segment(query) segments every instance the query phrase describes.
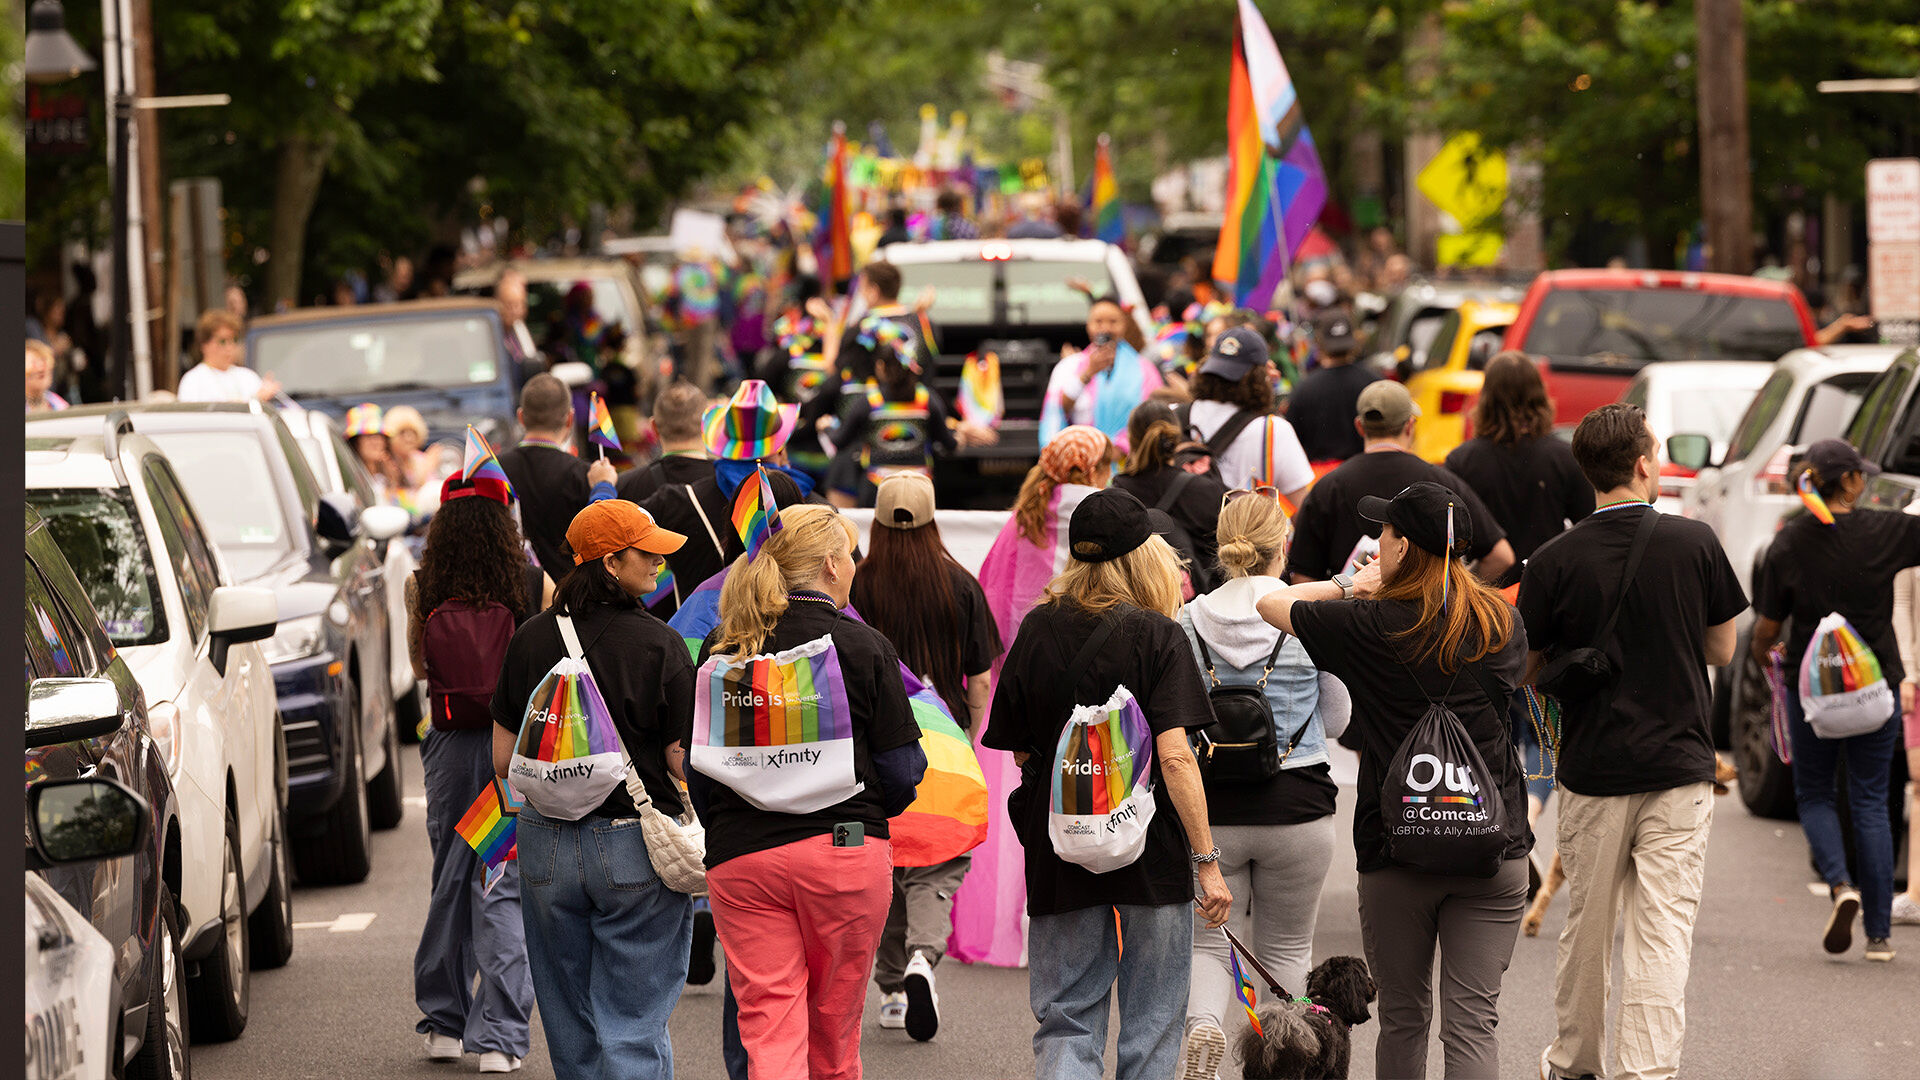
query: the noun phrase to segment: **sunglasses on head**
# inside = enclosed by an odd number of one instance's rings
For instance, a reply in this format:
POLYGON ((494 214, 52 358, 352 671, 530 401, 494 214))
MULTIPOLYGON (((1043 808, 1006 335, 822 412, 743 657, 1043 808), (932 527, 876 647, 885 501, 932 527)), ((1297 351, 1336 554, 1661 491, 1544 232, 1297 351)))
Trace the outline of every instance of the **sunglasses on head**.
POLYGON ((1270 499, 1277 503, 1281 503, 1281 492, 1276 487, 1265 485, 1261 485, 1248 489, 1235 489, 1227 491, 1222 498, 1222 508, 1241 497, 1252 496, 1270 499))

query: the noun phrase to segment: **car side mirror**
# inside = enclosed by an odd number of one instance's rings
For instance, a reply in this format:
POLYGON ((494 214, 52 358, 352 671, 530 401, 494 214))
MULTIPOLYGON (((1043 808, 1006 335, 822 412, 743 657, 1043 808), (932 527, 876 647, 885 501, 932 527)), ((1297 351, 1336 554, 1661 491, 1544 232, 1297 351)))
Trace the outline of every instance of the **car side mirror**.
POLYGON ((121 701, 118 687, 111 680, 96 678, 47 678, 33 681, 29 686, 25 746, 30 748, 95 738, 117 731, 122 724, 121 701))
POLYGON ((361 512, 358 523, 360 532, 371 539, 382 542, 401 535, 410 527, 412 519, 411 514, 401 506, 377 505, 366 508, 361 512))
POLYGON ((211 595, 209 606, 209 658, 216 671, 225 676, 228 652, 232 645, 270 638, 276 632, 278 619, 277 596, 271 589, 253 586, 223 586, 215 589, 211 595))
POLYGON ((358 511, 354 508, 351 496, 340 491, 321 495, 316 507, 314 526, 315 533, 334 555, 353 544, 355 529, 358 523, 358 511))
POLYGON ((151 811, 146 801, 128 787, 108 777, 94 777, 68 780, 44 781, 27 789, 30 853, 43 864, 40 868, 85 861, 123 857, 139 851, 150 826, 151 811))
POLYGON ((1684 433, 1670 436, 1666 443, 1668 461, 1685 468, 1696 471, 1707 466, 1710 462, 1712 447, 1711 439, 1705 434, 1684 433))

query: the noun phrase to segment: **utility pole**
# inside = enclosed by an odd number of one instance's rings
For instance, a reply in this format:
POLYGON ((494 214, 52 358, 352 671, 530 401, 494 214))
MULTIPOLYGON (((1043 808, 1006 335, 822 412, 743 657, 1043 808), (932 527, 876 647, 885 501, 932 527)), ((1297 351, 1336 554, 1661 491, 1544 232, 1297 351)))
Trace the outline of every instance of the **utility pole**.
POLYGON ((1695 0, 1699 145, 1701 161, 1701 205, 1709 253, 1708 270, 1745 275, 1752 271, 1752 208, 1747 91, 1747 73, 1742 0, 1695 0))

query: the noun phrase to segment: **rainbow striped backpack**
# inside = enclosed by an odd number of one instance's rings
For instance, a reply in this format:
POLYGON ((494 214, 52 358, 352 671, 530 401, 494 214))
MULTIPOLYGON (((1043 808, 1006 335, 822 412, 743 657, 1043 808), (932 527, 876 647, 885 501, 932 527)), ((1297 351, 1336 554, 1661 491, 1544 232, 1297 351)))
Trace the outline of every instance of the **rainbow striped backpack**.
POLYGON ((864 789, 855 772, 851 714, 837 651, 830 634, 781 652, 740 657, 714 655, 698 670, 693 735, 688 761, 693 769, 727 786, 757 808, 774 813, 805 814, 841 803, 864 789))
POLYGON ((1053 762, 1048 833, 1057 856, 1099 874, 1132 865, 1142 854, 1155 808, 1152 774, 1154 737, 1137 700, 1125 686, 1118 687, 1104 704, 1076 706, 1059 738, 1053 762))
POLYGON ((1818 623, 1800 666, 1799 693, 1805 717, 1818 738, 1841 739, 1876 731, 1887 724, 1895 712, 1895 700, 1876 655, 1844 617, 1831 612, 1818 623))
POLYGON ((554 664, 529 699, 508 772, 509 783, 526 803, 547 818, 576 821, 599 807, 614 790, 625 782, 628 770, 626 754, 608 708, 594 680, 571 618, 562 616, 555 621, 569 654, 554 664))

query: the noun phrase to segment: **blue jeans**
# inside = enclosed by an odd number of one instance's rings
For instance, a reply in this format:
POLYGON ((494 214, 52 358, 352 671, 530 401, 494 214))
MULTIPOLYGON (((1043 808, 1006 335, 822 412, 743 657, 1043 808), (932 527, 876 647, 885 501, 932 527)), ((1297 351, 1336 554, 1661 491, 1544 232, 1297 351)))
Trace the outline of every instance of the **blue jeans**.
POLYGON ((1190 983, 1193 917, 1190 903, 1150 906, 1103 906, 1031 918, 1029 931, 1030 1003, 1039 1026, 1034 1038, 1036 1080, 1101 1080, 1111 993, 1117 981, 1120 1023, 1117 1080, 1162 1080, 1173 1075, 1180 1053, 1190 983), (1126 946, 1122 955, 1116 936, 1116 913, 1126 946))
POLYGON ((534 1002, 524 938, 517 863, 507 862, 504 877, 483 895, 484 865, 474 850, 455 830, 458 822, 494 777, 491 731, 443 731, 431 728, 420 745, 427 801, 427 832, 433 857, 432 894, 414 962, 415 998, 423 1017, 415 1030, 460 1038, 467 1053, 496 1051, 524 1059, 530 1048, 530 1018, 534 1002), (472 991, 476 971, 480 978, 478 994, 472 991))
POLYGON ((1526 703, 1525 694, 1515 693, 1509 708, 1514 744, 1520 755, 1524 767, 1528 794, 1539 800, 1543 805, 1549 800, 1556 782, 1552 775, 1539 779, 1531 779, 1542 773, 1543 751, 1526 703))
POLYGON ((672 1080, 673 1060, 667 1023, 685 984, 691 946, 692 900, 663 886, 651 866, 638 818, 589 817, 573 822, 546 819, 530 807, 520 813, 517 838, 525 932, 534 987, 553 1068, 558 1080, 672 1080))
POLYGON ((1890 937, 1894 858, 1888 796, 1893 755, 1901 740, 1902 719, 1898 710, 1878 731, 1839 740, 1817 738, 1806 719, 1797 693, 1787 693, 1795 794, 1801 822, 1819 872, 1830 886, 1852 881, 1861 891, 1863 927, 1868 938, 1890 937), (1835 773, 1842 756, 1846 763, 1848 798, 1854 833, 1857 877, 1849 874, 1838 816, 1835 773))

